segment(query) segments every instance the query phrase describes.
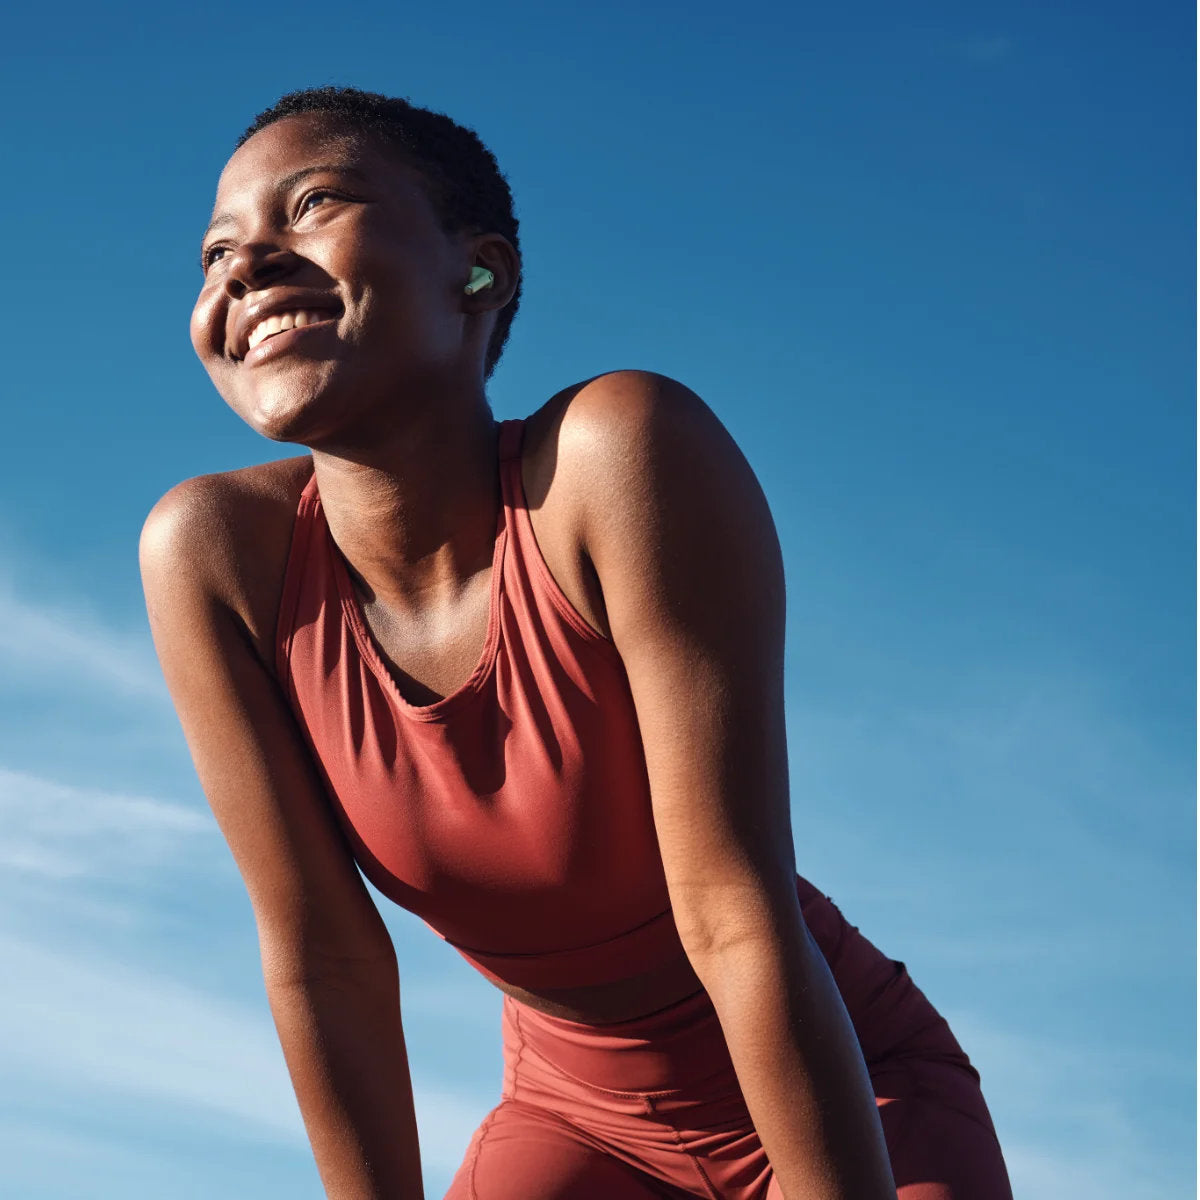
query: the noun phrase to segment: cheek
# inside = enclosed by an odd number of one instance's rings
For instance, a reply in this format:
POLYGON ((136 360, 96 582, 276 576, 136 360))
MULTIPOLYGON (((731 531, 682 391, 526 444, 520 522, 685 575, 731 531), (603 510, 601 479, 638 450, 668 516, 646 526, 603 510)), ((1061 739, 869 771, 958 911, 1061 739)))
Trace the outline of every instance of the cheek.
POLYGON ((224 349, 224 308, 218 291, 206 287, 200 292, 191 315, 189 329, 192 347, 211 374, 213 356, 222 357, 224 349))

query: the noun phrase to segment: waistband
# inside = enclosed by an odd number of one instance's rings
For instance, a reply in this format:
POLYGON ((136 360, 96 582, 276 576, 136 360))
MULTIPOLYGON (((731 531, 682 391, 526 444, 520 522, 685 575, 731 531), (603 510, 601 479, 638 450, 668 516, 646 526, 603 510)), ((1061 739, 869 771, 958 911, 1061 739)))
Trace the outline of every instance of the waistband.
POLYGON ((535 954, 491 953, 463 946, 445 939, 472 965, 492 981, 529 990, 573 988, 612 983, 649 971, 683 952, 672 913, 669 909, 633 929, 606 941, 588 946, 535 954))
POLYGON ((594 1026, 544 1014, 506 995, 503 1007, 505 1058, 514 1069, 518 1061, 526 1067, 532 1054, 574 1081, 607 1091, 626 1092, 676 1091, 719 1076, 734 1080, 734 1072, 716 1012, 707 993, 702 990, 659 1011, 624 1022, 594 1026))

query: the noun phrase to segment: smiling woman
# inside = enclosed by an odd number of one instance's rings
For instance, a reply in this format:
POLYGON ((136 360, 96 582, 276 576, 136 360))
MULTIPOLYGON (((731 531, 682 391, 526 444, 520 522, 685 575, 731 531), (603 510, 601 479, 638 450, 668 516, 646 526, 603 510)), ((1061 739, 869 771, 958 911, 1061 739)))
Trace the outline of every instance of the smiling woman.
POLYGON ((378 121, 364 129, 347 125, 345 94, 333 93, 333 110, 291 112, 301 101, 284 102, 260 130, 256 122, 221 178, 217 207, 200 251, 205 280, 192 319, 192 342, 224 397, 239 414, 267 437, 308 444, 304 423, 334 408, 344 415, 347 405, 366 415, 366 405, 393 405, 409 371, 415 379, 470 369, 461 344, 466 333, 485 343, 484 372, 490 372, 501 352, 519 295, 517 230, 509 193, 488 151, 466 130, 458 138, 441 137, 426 156, 403 152, 403 142, 378 121), (472 265, 491 269, 495 281, 488 296, 462 301, 472 265), (483 160, 458 187, 451 186, 451 165, 460 158, 483 160), (490 165, 496 182, 479 199, 470 193, 470 183, 490 165), (383 394, 364 386, 371 378, 387 381, 383 394))
POLYGON ((685 387, 658 375, 623 370, 564 388, 525 419, 495 423, 484 391, 518 304, 521 262, 510 193, 492 157, 470 130, 406 102, 342 88, 293 93, 254 122, 223 172, 201 254, 204 280, 192 319, 192 343, 227 404, 263 436, 306 446, 312 454, 183 482, 158 502, 142 534, 143 577, 157 649, 205 791, 241 871, 256 915, 268 996, 321 1176, 330 1196, 399 1199, 423 1195, 393 946, 357 871, 424 920, 504 992, 505 1077, 500 1101, 474 1137, 448 1195, 458 1200, 675 1197, 779 1200, 1007 1200, 1005 1168, 973 1066, 902 965, 880 953, 794 868, 783 719, 783 574, 773 521, 751 469, 711 411, 685 387))

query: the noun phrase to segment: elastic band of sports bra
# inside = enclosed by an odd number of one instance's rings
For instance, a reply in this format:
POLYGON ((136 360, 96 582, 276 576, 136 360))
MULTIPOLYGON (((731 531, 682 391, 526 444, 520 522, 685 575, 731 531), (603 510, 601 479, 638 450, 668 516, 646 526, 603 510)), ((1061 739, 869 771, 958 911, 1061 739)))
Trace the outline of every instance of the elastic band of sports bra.
POLYGON ((493 953, 462 946, 439 934, 478 970, 493 981, 531 990, 585 987, 612 983, 645 973, 683 952, 671 910, 667 909, 641 925, 611 939, 588 946, 542 953, 493 953))

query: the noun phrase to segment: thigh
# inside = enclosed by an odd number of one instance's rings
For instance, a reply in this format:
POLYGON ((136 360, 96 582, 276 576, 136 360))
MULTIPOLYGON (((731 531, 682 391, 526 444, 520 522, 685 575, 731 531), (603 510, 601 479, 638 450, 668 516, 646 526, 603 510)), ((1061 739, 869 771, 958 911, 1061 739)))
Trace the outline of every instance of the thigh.
MULTIPOLYGON (((993 1132, 973 1118, 942 1105, 909 1097, 879 1102, 879 1111, 897 1190, 897 1200, 1013 1200, 1005 1165, 993 1132)), ((778 1181, 772 1178, 765 1200, 784 1200, 778 1181)))
POLYGON ((834 903, 805 879, 797 876, 797 889, 806 925, 827 962, 853 1024, 869 1069, 901 1056, 927 1055, 958 1059, 963 1068, 975 1072, 944 1019, 915 984, 903 963, 889 958, 848 921, 834 903))
POLYGON ((899 1200, 1012 1200, 1012 1194, 1000 1149, 992 1133, 974 1119, 940 1105, 916 1099, 900 1099, 881 1107, 880 1114, 888 1144, 899 1200))
POLYGON ((1012 1193, 1003 1157, 986 1105, 971 1076, 956 1064, 928 1062, 873 1075, 879 1113, 900 1200, 1012 1200, 1012 1193))
POLYGON ((599 1146, 567 1122, 536 1107, 505 1099, 489 1114, 476 1133, 444 1200, 660 1200, 675 1193, 663 1190, 633 1168, 604 1152, 599 1146))

